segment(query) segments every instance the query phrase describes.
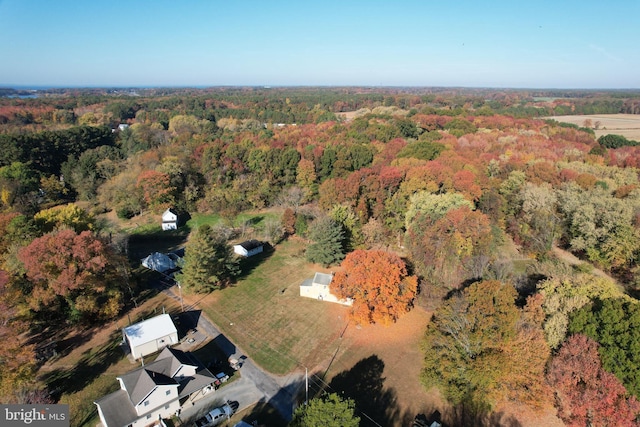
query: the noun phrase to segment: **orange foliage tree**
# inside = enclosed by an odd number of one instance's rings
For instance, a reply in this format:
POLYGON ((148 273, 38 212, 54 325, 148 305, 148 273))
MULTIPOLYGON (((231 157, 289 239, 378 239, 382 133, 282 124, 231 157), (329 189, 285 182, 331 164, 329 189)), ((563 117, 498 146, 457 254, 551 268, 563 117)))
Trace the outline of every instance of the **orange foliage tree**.
POLYGON ((400 257, 394 254, 378 250, 357 250, 347 255, 342 264, 343 271, 337 272, 331 284, 331 292, 342 298, 352 298, 354 301, 351 314, 353 319, 359 323, 380 323, 387 324, 394 321, 402 314, 409 310, 417 292, 417 277, 408 275, 405 263, 400 257))
POLYGON ((170 175, 153 170, 145 170, 139 176, 137 182, 137 187, 142 189, 142 191, 145 203, 155 212, 160 212, 165 209, 171 207, 175 202, 174 194, 176 189, 170 183, 170 175))

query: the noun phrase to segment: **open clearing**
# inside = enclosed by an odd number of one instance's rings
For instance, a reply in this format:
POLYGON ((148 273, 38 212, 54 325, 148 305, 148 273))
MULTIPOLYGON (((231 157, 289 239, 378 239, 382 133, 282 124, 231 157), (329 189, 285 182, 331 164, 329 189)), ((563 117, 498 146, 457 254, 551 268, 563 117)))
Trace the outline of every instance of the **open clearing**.
MULTIPOLYGON (((310 397, 321 390, 352 392, 361 397, 362 409, 376 421, 362 425, 405 426, 416 414, 423 413, 429 417, 435 410, 440 411, 445 422, 450 418, 450 410, 435 390, 425 390, 419 379, 422 362, 421 340, 431 316, 429 312, 418 306, 390 326, 372 325, 358 326, 348 321, 348 307, 299 297, 299 285, 304 279, 312 276, 315 271, 330 271, 305 262, 303 250, 307 243, 297 238, 279 244, 274 251, 257 257, 250 266, 250 274, 239 281, 235 286, 204 296, 192 295, 185 298, 188 305, 196 305, 204 311, 232 341, 251 356, 254 361, 270 372, 283 375, 293 370, 304 371, 305 366, 312 375, 310 382, 310 397)), ((542 419, 547 426, 561 426, 552 407, 543 413, 521 413, 523 408, 502 408, 496 421, 526 427, 539 425, 542 419)))
POLYGON ((595 126, 596 122, 600 122, 599 129, 594 129, 597 138, 603 135, 614 134, 623 136, 631 140, 640 141, 640 115, 624 114, 601 114, 599 115, 571 115, 547 117, 547 119, 552 119, 561 122, 574 124, 580 126, 584 126, 585 120, 591 120, 592 126, 595 126))

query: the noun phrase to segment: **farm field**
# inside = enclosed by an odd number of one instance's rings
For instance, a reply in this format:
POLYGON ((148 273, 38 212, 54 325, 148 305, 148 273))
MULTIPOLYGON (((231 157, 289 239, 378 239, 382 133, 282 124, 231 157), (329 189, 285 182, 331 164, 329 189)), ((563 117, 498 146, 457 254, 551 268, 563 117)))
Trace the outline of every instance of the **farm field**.
POLYGON ((546 117, 557 121, 574 124, 580 126, 584 125, 585 120, 590 120, 594 126, 596 122, 600 122, 599 129, 594 129, 597 138, 603 135, 612 134, 620 135, 632 140, 640 141, 640 115, 626 114, 601 114, 597 115, 570 115, 546 117))

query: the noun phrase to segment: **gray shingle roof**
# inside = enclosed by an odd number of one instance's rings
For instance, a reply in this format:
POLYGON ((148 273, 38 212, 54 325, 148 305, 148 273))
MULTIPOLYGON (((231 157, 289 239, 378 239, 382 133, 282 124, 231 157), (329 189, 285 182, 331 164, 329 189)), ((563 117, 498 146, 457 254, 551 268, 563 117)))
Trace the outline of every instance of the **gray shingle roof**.
MULTIPOLYGON (((160 365, 154 362, 145 367, 140 368, 125 374, 120 377, 124 384, 126 390, 130 396, 130 400, 133 405, 137 405, 158 385, 169 385, 171 384, 178 385, 177 381, 163 373, 160 365), (151 366, 155 364, 157 366, 151 366)), ((161 365, 167 365, 166 361, 161 365)))
POLYGON ((108 395, 96 401, 109 425, 127 425, 139 418, 135 410, 135 405, 140 404, 153 390, 157 385, 173 385, 177 388, 180 399, 202 389, 215 381, 215 376, 192 355, 166 346, 154 362, 129 372, 119 377, 123 384, 124 388, 108 395), (195 375, 182 378, 180 383, 172 377, 183 365, 194 366, 196 371, 195 375))
POLYGON ((130 424, 138 418, 135 410, 129 399, 127 392, 121 389, 120 390, 105 396, 95 401, 99 406, 108 425, 123 426, 130 424))
POLYGON ((313 281, 315 284, 326 285, 324 286, 329 285, 332 280, 333 276, 334 275, 316 272, 313 281))

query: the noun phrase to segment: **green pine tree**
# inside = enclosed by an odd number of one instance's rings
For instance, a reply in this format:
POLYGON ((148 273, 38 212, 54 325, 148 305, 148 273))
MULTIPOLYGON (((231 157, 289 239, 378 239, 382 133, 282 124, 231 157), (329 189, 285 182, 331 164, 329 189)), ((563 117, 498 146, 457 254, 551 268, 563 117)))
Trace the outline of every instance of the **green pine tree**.
POLYGON ((335 393, 323 396, 323 397, 310 400, 307 405, 301 406, 295 410, 292 421, 289 425, 291 427, 357 427, 360 422, 360 418, 354 415, 355 404, 353 400, 349 399, 343 399, 335 393))
POLYGON ((239 266, 231 247, 221 235, 207 225, 202 225, 190 237, 185 250, 184 266, 181 273, 176 278, 187 292, 200 293, 206 293, 218 289, 238 274, 239 266))
POLYGON ((329 217, 321 217, 312 224, 310 232, 310 237, 313 242, 307 249, 306 253, 306 257, 308 261, 321 264, 327 266, 334 264, 342 260, 345 257, 344 244, 345 235, 341 224, 329 217))

